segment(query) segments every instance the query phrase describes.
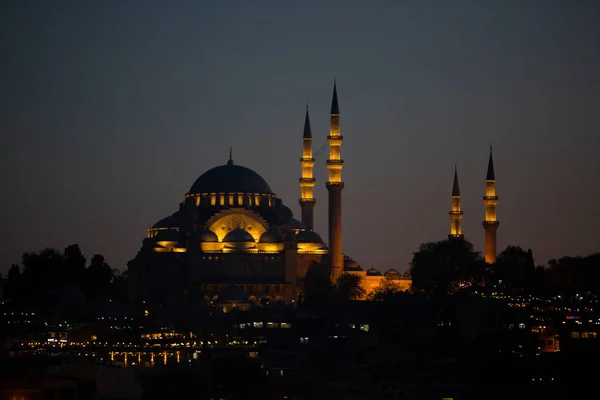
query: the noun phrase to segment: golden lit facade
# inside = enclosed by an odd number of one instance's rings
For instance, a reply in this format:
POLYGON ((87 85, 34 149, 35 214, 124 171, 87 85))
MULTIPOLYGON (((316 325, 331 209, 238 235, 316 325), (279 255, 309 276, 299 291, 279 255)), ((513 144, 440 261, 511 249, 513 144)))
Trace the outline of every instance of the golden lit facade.
POLYGON ((492 152, 490 147, 490 151, 488 167, 486 178, 486 191, 483 200, 485 207, 485 219, 482 223, 485 231, 485 262, 489 264, 494 264, 496 261, 497 250, 496 241, 496 233, 499 226, 499 222, 496 215, 496 207, 498 202, 498 198, 496 195, 496 183, 492 152))
POLYGON ((404 274, 400 274, 396 269, 390 269, 381 274, 379 270, 373 268, 365 271, 361 269, 360 271, 347 271, 347 273, 361 277, 360 283, 365 292, 364 296, 360 300, 366 300, 375 291, 381 290, 384 285, 387 290, 402 291, 407 292, 411 290, 412 280, 408 272, 404 274))
POLYGON ((449 216, 451 221, 449 238, 463 238, 462 227, 463 212, 461 209, 461 200, 459 183, 458 178, 457 169, 455 166, 453 187, 452 194, 452 200, 451 211, 449 212, 449 216))
POLYGON ((251 169, 234 164, 231 154, 229 161, 224 165, 213 168, 201 175, 186 193, 178 211, 149 228, 144 245, 146 251, 143 265, 133 264, 130 268, 133 284, 132 297, 140 301, 155 297, 164 299, 166 294, 175 295, 185 292, 238 307, 244 307, 248 302, 224 297, 230 287, 241 288, 248 298, 255 301, 282 301, 290 303, 298 299, 302 289, 298 284, 313 263, 319 263, 328 252, 325 244, 319 235, 294 218, 291 210, 283 204, 264 179, 251 169))
POLYGON ((314 207, 316 203, 313 191, 314 191, 315 181, 313 174, 313 170, 315 163, 313 156, 312 143, 312 136, 309 115, 307 105, 305 120, 303 138, 302 158, 300 159, 301 171, 301 178, 299 179, 299 183, 301 190, 301 198, 298 200, 301 208, 301 220, 308 230, 313 230, 314 226, 314 207))
POLYGON ((393 279, 403 288, 410 288, 410 278, 389 272, 384 275, 363 271, 360 266, 342 253, 342 212, 341 195, 343 190, 341 149, 340 118, 335 82, 330 117, 329 158, 325 163, 329 173, 329 180, 326 185, 329 193, 329 248, 313 229, 314 190, 315 182, 313 171, 315 164, 309 115, 306 109, 302 147, 300 187, 301 221, 295 219, 292 212, 272 190, 264 179, 254 171, 234 163, 231 152, 227 163, 209 170, 199 176, 185 195, 177 211, 149 228, 141 250, 128 266, 131 300, 164 302, 184 298, 211 302, 223 309, 246 308, 253 303, 280 301, 290 304, 303 299, 303 279, 310 268, 331 268, 330 278, 335 281, 344 271, 363 277, 362 283, 368 293, 384 279, 393 279))
POLYGON ((328 209, 329 222, 328 226, 329 232, 329 257, 331 265, 331 279, 334 283, 343 272, 344 266, 344 259, 342 251, 342 193, 344 186, 342 179, 342 173, 344 162, 341 158, 341 147, 343 139, 340 133, 340 115, 337 94, 336 83, 334 82, 333 96, 330 117, 330 132, 328 137, 329 153, 329 158, 327 164, 329 179, 326 185, 329 194, 328 209))

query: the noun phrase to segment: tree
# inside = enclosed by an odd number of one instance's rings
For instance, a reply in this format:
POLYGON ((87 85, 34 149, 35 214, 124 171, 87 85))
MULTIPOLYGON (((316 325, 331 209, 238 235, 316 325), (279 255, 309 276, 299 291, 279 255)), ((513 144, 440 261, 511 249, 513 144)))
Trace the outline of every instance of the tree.
POLYGON ((44 298, 57 288, 68 284, 67 276, 63 268, 63 256, 58 250, 50 248, 46 248, 38 252, 27 252, 23 254, 22 259, 23 271, 24 295, 36 298, 44 298))
POLYGON ((119 271, 113 269, 112 271, 113 277, 111 287, 111 292, 112 296, 121 301, 127 301, 128 297, 129 289, 129 282, 128 271, 119 272, 119 271))
POLYGON ((318 304, 322 302, 330 300, 334 289, 330 279, 330 270, 321 264, 314 261, 309 267, 304 278, 304 288, 305 302, 309 304, 318 304))
POLYGON ((13 264, 9 269, 7 278, 5 286, 5 298, 15 299, 21 295, 22 285, 22 278, 19 265, 13 264))
POLYGON ((356 300, 360 299, 364 297, 366 293, 365 289, 361 286, 362 276, 347 273, 343 273, 336 281, 336 288, 339 299, 346 301, 351 300, 356 300))
POLYGON ((85 280, 86 266, 86 260, 77 244, 73 244, 65 248, 63 256, 64 258, 64 271, 68 282, 72 284, 83 286, 85 280))
POLYGON ((402 292, 401 286, 392 280, 390 279, 383 279, 377 287, 367 296, 367 300, 372 301, 384 301, 388 299, 401 292, 402 292))
POLYGON ((454 238, 446 240, 421 244, 418 251, 414 253, 411 265, 412 287, 416 290, 432 294, 452 294, 461 288, 480 284, 484 276, 484 265, 480 253, 474 251, 471 243, 463 239, 454 238))
POLYGON ((535 266, 531 250, 525 251, 520 247, 510 245, 498 255, 494 268, 493 274, 495 283, 500 283, 499 286, 504 288, 508 292, 519 292, 524 290, 530 292, 534 285, 535 273, 535 266))
POLYGON ((106 297, 110 294, 111 286, 111 282, 113 278, 113 271, 108 264, 104 260, 104 256, 96 254, 92 258, 91 263, 87 271, 87 276, 86 295, 89 301, 94 301, 106 297))
POLYGON ((583 257, 562 257, 557 260, 553 259, 548 262, 549 267, 545 272, 545 286, 549 293, 556 294, 560 293, 569 295, 591 291, 597 295, 600 294, 600 270, 598 266, 600 263, 600 254, 596 253, 583 257))

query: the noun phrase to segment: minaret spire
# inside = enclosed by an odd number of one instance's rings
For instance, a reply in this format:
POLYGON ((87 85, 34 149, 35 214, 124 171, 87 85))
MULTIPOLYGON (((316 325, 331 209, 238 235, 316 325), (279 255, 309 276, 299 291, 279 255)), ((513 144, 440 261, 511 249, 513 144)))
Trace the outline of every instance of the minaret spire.
POLYGON ((492 264, 496 262, 496 256, 497 252, 496 247, 496 232, 499 225, 499 221, 497 221, 496 208, 498 202, 498 198, 496 195, 496 183, 492 152, 492 147, 490 144, 490 150, 487 173, 486 176, 486 192, 483 200, 485 207, 485 218, 482 223, 485 231, 485 263, 492 264))
POLYGON ((460 191, 458 177, 457 171, 457 167, 455 164, 454 177, 453 188, 452 192, 452 196, 459 196, 460 198, 460 191))
POLYGON ((336 82, 334 78, 334 84, 330 117, 330 133, 328 137, 328 141, 330 153, 327 163, 327 168, 329 172, 329 179, 326 184, 329 194, 329 258, 331 265, 331 279, 334 283, 341 276, 344 266, 344 259, 342 251, 342 192, 344 185, 342 178, 342 170, 345 162, 341 159, 341 147, 343 139, 340 133, 340 117, 336 82))
POLYGON ((338 98, 337 96, 336 81, 334 77, 334 85, 332 101, 331 109, 330 114, 333 115, 339 115, 339 111, 338 98))
POLYGON ((460 191, 457 170, 457 166, 455 165, 454 175, 454 179, 452 193, 452 205, 451 210, 449 214, 451 220, 451 224, 449 238, 463 238, 462 229, 461 222, 462 224, 463 213, 461 209, 460 198, 460 191))
POLYGON ((308 103, 306 106, 305 121, 304 126, 304 130, 303 139, 312 139, 311 129, 310 122, 308 107, 308 103))
POLYGON ((487 181, 495 181, 495 175, 493 161, 492 145, 490 145, 490 149, 488 165, 486 180, 487 181))
POLYGON ((313 211, 316 201, 313 194, 313 189, 315 185, 315 180, 313 176, 314 159, 312 149, 312 138, 308 108, 308 104, 307 103, 306 110, 303 137, 303 147, 302 158, 300 159, 301 171, 301 178, 298 180, 301 188, 301 198, 298 200, 301 207, 301 218, 303 223, 309 230, 313 230, 313 211))

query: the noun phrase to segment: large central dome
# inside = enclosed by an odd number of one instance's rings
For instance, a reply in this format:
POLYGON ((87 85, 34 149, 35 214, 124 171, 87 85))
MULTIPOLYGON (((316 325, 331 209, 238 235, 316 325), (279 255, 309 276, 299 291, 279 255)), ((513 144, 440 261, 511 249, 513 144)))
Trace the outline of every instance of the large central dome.
POLYGON ((231 163, 227 163, 229 164, 216 167, 209 170, 200 176, 194 183, 189 190, 189 194, 212 193, 255 193, 272 194, 270 187, 262 177, 251 169, 231 163))

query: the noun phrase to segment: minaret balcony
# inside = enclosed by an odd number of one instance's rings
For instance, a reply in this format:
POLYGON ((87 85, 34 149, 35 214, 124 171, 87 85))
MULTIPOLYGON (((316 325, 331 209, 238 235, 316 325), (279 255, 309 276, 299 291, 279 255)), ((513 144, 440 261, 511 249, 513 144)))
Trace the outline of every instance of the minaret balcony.
POLYGON ((314 167, 315 163, 315 162, 314 158, 301 158, 300 161, 301 167, 314 167))
POLYGON ((314 187, 315 185, 316 180, 313 178, 300 178, 299 181, 299 183, 301 187, 314 187))
POLYGON ((340 170, 343 168, 344 162, 343 160, 328 160, 326 161, 327 169, 332 170, 340 170))
POLYGON ((482 221, 482 225, 485 227, 486 226, 497 226, 499 225, 499 221, 482 221))
POLYGON ((340 147, 342 144, 343 140, 343 136, 328 136, 327 139, 328 143, 330 147, 340 147))
POLYGON ((300 204, 306 204, 310 203, 314 204, 316 203, 316 199, 312 198, 300 198, 299 201, 300 204))

